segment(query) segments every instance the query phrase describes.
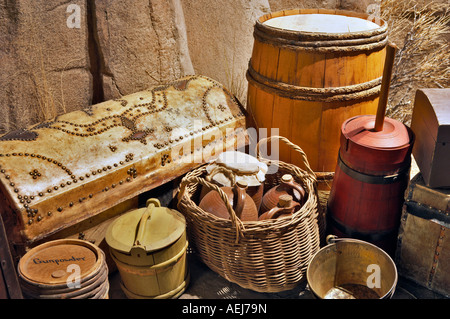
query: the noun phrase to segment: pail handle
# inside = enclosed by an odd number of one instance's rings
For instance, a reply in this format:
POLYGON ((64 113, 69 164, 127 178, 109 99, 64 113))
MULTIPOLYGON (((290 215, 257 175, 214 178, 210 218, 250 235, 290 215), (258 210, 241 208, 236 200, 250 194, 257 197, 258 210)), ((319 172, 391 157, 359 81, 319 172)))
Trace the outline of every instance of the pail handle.
POLYGON ((330 235, 326 236, 326 241, 327 245, 334 244, 341 242, 363 242, 369 244, 371 243, 361 240, 347 237, 345 238, 340 238, 337 236, 332 234, 328 234, 330 235))
POLYGON ((151 198, 147 200, 146 205, 147 207, 144 213, 141 217, 139 224, 138 230, 133 248, 141 247, 142 249, 142 242, 144 235, 145 231, 145 227, 147 220, 151 218, 152 210, 156 207, 161 207, 160 201, 155 198, 151 198))

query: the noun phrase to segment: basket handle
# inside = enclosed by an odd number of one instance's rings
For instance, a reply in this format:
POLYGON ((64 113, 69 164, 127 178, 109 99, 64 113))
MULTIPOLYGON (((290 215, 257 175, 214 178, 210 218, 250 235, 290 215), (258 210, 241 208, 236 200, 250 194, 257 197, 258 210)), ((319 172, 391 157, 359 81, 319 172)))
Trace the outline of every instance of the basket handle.
POLYGON ((280 136, 274 135, 276 136, 272 136, 265 138, 262 139, 257 143, 256 148, 257 159, 263 158, 262 157, 260 153, 260 145, 269 143, 273 138, 275 138, 282 141, 300 154, 302 158, 302 160, 306 168, 308 174, 315 180, 316 180, 316 176, 314 172, 311 168, 307 159, 307 157, 304 151, 297 145, 293 143, 288 139, 282 136, 280 136))
POLYGON ((211 182, 212 177, 219 173, 225 174, 223 175, 230 180, 233 191, 237 194, 235 199, 236 203, 236 208, 235 212, 240 220, 243 211, 246 195, 245 189, 246 190, 248 185, 237 185, 236 181, 236 177, 232 171, 222 166, 214 167, 210 174, 206 176, 206 181, 211 182))
POLYGON ((247 184, 243 185, 241 185, 239 181, 238 183, 233 186, 233 191, 235 195, 236 208, 235 212, 239 219, 241 218, 244 207, 246 196, 246 194, 247 184))
POLYGON ((242 236, 245 228, 243 223, 238 217, 236 213, 233 208, 229 202, 228 197, 220 188, 220 187, 212 183, 207 181, 203 178, 195 176, 189 176, 191 177, 186 177, 181 181, 180 186, 180 190, 178 196, 178 203, 180 203, 185 195, 187 186, 194 184, 200 184, 210 189, 210 190, 217 191, 219 195, 224 202, 228 211, 232 225, 236 228, 236 243, 238 243, 240 236, 242 236))

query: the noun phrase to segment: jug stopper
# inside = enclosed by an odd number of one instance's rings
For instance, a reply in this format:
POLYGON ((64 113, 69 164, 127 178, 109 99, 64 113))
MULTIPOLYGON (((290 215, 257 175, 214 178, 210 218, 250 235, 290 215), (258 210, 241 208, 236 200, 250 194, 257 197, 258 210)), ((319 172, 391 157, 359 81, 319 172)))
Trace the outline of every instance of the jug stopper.
POLYGON ((287 194, 282 194, 284 195, 280 195, 279 200, 278 206, 281 207, 288 207, 292 204, 292 200, 293 200, 292 196, 287 194))

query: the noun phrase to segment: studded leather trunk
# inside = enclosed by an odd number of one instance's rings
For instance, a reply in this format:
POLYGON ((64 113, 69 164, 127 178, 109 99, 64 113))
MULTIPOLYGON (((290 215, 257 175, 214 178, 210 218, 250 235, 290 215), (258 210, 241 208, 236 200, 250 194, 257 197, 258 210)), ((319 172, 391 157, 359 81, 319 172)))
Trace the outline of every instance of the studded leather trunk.
POLYGON ((232 94, 220 84, 206 77, 194 76, 180 79, 172 83, 94 105, 86 109, 61 115, 53 119, 22 130, 10 132, 0 137, 0 208, 10 240, 13 244, 30 244, 102 212, 116 205, 175 178, 200 165, 225 148, 243 146, 245 142, 245 111, 232 94))
POLYGON ((406 195, 401 222, 396 253, 396 262, 399 274, 433 291, 450 296, 450 189, 428 188, 420 172, 411 181, 406 195))

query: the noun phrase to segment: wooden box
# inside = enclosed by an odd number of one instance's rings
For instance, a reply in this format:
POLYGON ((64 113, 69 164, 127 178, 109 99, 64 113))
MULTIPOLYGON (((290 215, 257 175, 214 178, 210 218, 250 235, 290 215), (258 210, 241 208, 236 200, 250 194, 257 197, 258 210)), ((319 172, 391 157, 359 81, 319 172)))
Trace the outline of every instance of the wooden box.
POLYGON ((408 189, 403 209, 396 253, 396 261, 399 274, 433 291, 450 296, 450 189, 433 189, 426 186, 420 172, 412 179, 408 189))
POLYGON ((415 134, 416 138, 415 144, 413 150, 413 155, 422 174, 426 185, 430 187, 450 187, 450 91, 449 87, 444 89, 418 89, 416 93, 411 123, 411 128, 415 134))
POLYGON ((65 114, 28 128, 11 132, 0 137, 0 209, 9 239, 15 247, 27 246, 89 219, 145 192, 170 181, 199 166, 224 149, 237 148, 245 145, 245 110, 228 90, 214 80, 200 76, 192 76, 117 99, 97 104, 86 109, 65 114))

